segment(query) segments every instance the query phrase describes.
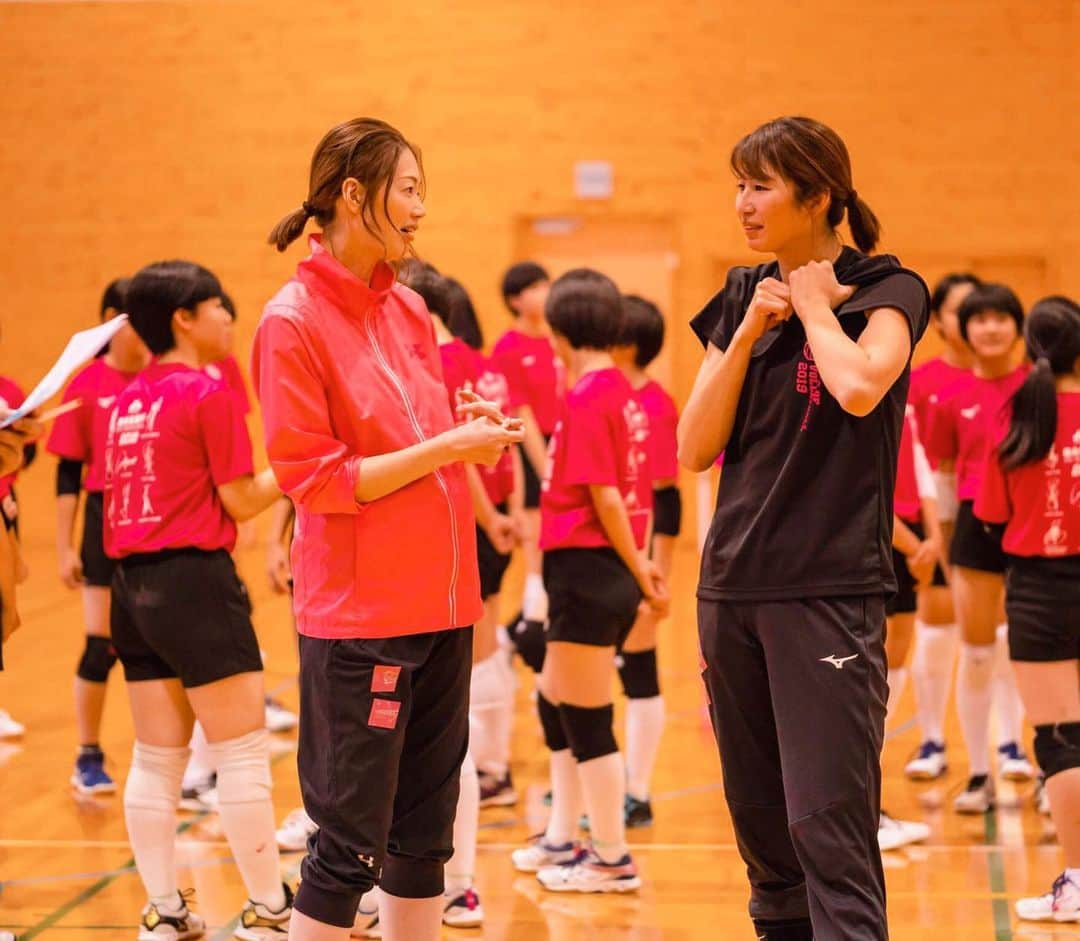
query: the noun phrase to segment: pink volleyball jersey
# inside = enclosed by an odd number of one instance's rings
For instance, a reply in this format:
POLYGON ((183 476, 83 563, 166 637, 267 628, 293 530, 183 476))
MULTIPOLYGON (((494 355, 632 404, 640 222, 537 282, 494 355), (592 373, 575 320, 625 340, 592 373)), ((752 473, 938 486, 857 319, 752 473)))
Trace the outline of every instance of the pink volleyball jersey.
MULTIPOLYGON (((480 353, 470 347, 459 338, 455 338, 449 342, 440 345, 439 350, 451 409, 455 410, 457 406, 457 393, 468 384, 477 395, 495 403, 505 415, 511 411, 511 398, 506 378, 480 353)), ((495 466, 476 465, 490 501, 498 506, 505 502, 514 489, 514 468, 513 457, 508 451, 495 466)))
POLYGON ((986 462, 974 511, 976 516, 985 522, 1006 524, 1003 547, 1007 553, 1018 556, 1055 558, 1080 555, 1080 393, 1059 393, 1057 397, 1058 413, 1054 445, 1043 460, 1006 471, 998 458, 995 445, 1003 436, 1003 431, 986 454, 986 462))
POLYGON ((597 513, 589 489, 590 485, 616 486, 623 496, 638 548, 644 548, 653 498, 652 481, 648 471, 649 424, 647 415, 639 403, 629 382, 618 369, 611 368, 585 374, 567 394, 550 443, 548 464, 541 490, 541 549, 610 547, 610 541, 597 513))
POLYGON ((119 394, 110 419, 106 446, 105 549, 114 558, 175 548, 195 548, 209 551, 235 548, 236 526, 221 501, 216 488, 253 472, 252 445, 239 401, 232 390, 203 371, 178 364, 150 364, 119 394))
POLYGON ((559 406, 565 382, 562 366, 557 360, 550 340, 547 336, 533 337, 513 329, 506 332, 497 342, 493 351, 494 364, 506 377, 509 383, 514 406, 527 405, 531 408, 541 432, 547 437, 552 433, 559 414, 559 406))
POLYGON ((639 401, 648 416, 649 430, 650 473, 653 480, 668 480, 676 478, 678 473, 677 448, 677 439, 678 411, 675 402, 665 389, 656 380, 651 380, 636 392, 639 401))
POLYGON ((93 361, 78 373, 68 386, 63 397, 64 403, 81 399, 82 406, 57 418, 47 440, 46 449, 57 457, 83 463, 86 468, 84 487, 87 492, 97 493, 103 491, 105 486, 105 451, 110 417, 118 396, 130 383, 136 374, 122 372, 109 365, 103 357, 93 361))
POLYGON ((1003 409, 1027 376, 1029 368, 1026 364, 997 379, 983 379, 971 374, 962 377, 941 393, 931 416, 925 443, 928 455, 935 466, 945 461, 952 461, 955 465, 958 500, 973 501, 978 494, 986 449, 998 426, 1003 409))

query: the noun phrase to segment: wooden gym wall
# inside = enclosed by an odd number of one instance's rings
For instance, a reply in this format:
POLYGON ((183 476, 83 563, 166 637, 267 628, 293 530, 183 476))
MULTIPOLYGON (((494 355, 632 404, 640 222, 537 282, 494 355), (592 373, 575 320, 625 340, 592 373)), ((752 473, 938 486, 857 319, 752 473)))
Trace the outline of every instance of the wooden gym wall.
POLYGON ((514 227, 526 215, 655 217, 674 227, 678 257, 672 337, 679 397, 687 392, 700 355, 682 325, 716 287, 716 261, 747 255, 733 217, 727 155, 736 138, 766 119, 789 112, 813 115, 839 129, 853 154, 856 186, 885 223, 885 248, 937 272, 959 262, 1026 273, 1025 294, 1044 289, 1080 294, 1080 192, 1077 188, 1080 6, 1070 0, 835 0, 742 4, 719 0, 586 0, 576 3, 429 0, 410 3, 222 2, 0 2, 0 213, 7 231, 0 263, 0 370, 28 384, 37 378, 69 333, 93 320, 103 283, 150 260, 188 256, 216 270, 239 303, 243 359, 262 303, 288 275, 302 247, 282 257, 264 243, 271 225, 305 198, 308 161, 320 134, 338 120, 363 114, 385 117, 422 146, 429 180, 428 216, 418 241, 421 252, 472 289, 490 335, 506 323, 495 284, 514 253, 514 227), (598 204, 573 198, 572 164, 589 157, 614 163, 615 196, 598 204))

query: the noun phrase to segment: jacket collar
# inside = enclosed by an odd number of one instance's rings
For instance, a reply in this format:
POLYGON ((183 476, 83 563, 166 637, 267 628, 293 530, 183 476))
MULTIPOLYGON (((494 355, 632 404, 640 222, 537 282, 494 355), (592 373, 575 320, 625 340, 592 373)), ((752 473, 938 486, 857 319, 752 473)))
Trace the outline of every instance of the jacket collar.
POLYGON ((339 262, 323 245, 321 235, 312 235, 309 240, 311 255, 300 263, 297 270, 297 277, 312 293, 331 299, 347 313, 361 313, 379 306, 390 293, 396 281, 396 274, 389 264, 380 261, 376 266, 369 282, 365 282, 339 262))

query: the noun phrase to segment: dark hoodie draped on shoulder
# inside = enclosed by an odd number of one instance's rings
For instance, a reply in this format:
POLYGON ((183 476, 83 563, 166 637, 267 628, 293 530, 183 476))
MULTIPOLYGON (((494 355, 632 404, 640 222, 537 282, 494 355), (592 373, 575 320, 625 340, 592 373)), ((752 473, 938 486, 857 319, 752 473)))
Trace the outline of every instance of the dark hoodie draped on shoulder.
MULTIPOLYGON (((900 436, 909 382, 909 366, 870 415, 860 418, 845 412, 823 385, 800 319, 796 315, 758 340, 754 347, 725 456, 716 510, 703 555, 698 595, 705 600, 764 600, 895 593, 891 550, 894 488, 900 436)), ((926 329, 930 298, 923 280, 890 255, 868 256, 845 247, 834 265, 838 281, 858 288, 836 312, 842 329, 854 341, 863 333, 869 312, 884 307, 897 309, 907 318, 913 349, 926 329)), ((776 261, 761 266, 732 268, 722 289, 690 323, 700 342, 726 349, 743 317, 759 281, 780 275, 776 261)))

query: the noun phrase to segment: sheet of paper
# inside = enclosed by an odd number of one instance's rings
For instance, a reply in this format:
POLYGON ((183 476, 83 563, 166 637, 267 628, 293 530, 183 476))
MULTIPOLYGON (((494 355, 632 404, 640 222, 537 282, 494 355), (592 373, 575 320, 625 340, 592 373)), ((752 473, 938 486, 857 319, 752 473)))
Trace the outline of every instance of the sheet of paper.
POLYGON ((81 331, 73 335, 58 359, 29 395, 23 405, 0 422, 0 428, 6 427, 38 408, 63 389, 67 380, 76 369, 94 357, 128 321, 126 315, 120 315, 94 328, 81 331))

